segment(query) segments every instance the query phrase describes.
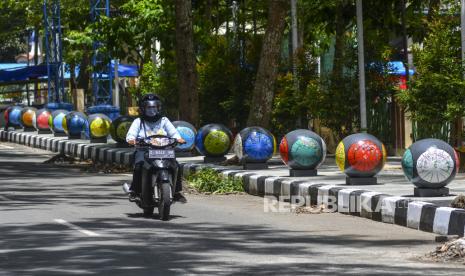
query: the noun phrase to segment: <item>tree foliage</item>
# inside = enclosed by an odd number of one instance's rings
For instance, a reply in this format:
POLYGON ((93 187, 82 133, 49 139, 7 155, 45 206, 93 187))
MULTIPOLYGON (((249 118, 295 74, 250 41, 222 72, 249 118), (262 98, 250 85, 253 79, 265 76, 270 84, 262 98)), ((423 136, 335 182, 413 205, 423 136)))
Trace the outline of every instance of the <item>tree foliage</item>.
POLYGON ((416 71, 416 76, 411 80, 410 90, 398 92, 398 98, 411 113, 412 118, 417 121, 422 131, 419 138, 430 137, 438 137, 440 130, 445 124, 465 115, 465 83, 462 76, 464 72, 461 59, 460 37, 459 22, 459 18, 453 16, 459 7, 455 5, 455 9, 451 9, 449 14, 445 14, 441 16, 436 16, 432 21, 428 23, 428 34, 423 42, 422 47, 418 45, 414 51, 416 71))
MULTIPOLYGON (((191 4, 192 33, 187 35, 193 40, 192 55, 195 59, 191 71, 198 71, 198 85, 190 86, 189 90, 198 89, 199 105, 198 115, 201 124, 213 122, 223 123, 237 131, 245 127, 251 111, 257 113, 263 120, 248 120, 269 127, 271 131, 280 136, 296 128, 305 128, 314 120, 331 129, 339 139, 358 130, 359 115, 355 2, 350 0, 298 0, 299 49, 295 58, 290 49, 290 19, 287 4, 281 20, 283 37, 271 42, 264 40, 272 16, 270 6, 281 1, 257 0, 184 0, 177 3, 191 4), (281 49, 273 62, 261 49, 281 49), (267 73, 258 74, 261 62, 268 73, 274 70, 273 77, 267 73), (294 64, 298 67, 298 75, 294 76, 291 69, 294 64), (258 80, 257 76, 267 76, 266 81, 258 80)), ((179 16, 176 12, 176 0, 111 0, 111 17, 103 17, 102 22, 91 24, 89 0, 61 0, 64 52, 64 60, 70 68, 80 67, 81 72, 78 79, 72 79, 72 87, 88 89, 93 40, 103 41, 105 46, 102 50, 125 63, 137 64, 141 75, 139 86, 132 89, 136 94, 152 92, 162 95, 170 115, 176 118, 189 107, 179 103, 185 97, 179 86, 186 64, 179 57, 180 49, 176 49, 176 23, 179 16)), ((414 59, 417 72, 408 91, 400 92, 398 98, 411 113, 413 119, 424 126, 426 136, 434 135, 438 129, 464 115, 463 89, 457 0, 406 0, 405 32, 418 46, 414 51, 414 59)), ((402 0, 363 1, 367 95, 369 131, 385 141, 389 140, 390 116, 396 82, 388 73, 387 61, 406 59, 403 47, 402 0)), ((36 29, 43 35, 42 1, 30 0, 1 0, 0 39, 0 61, 13 62, 16 55, 25 52, 27 32, 36 29)))

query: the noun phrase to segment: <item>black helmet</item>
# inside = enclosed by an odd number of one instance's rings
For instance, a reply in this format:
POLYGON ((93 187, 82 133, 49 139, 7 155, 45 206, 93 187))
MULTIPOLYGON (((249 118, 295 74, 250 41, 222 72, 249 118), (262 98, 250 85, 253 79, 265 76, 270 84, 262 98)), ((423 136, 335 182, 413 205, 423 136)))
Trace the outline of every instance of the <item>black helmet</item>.
POLYGON ((162 104, 162 103, 160 99, 157 95, 153 94, 147 94, 142 97, 142 98, 139 103, 140 114, 141 116, 144 120, 153 122, 158 120, 161 118, 162 104))

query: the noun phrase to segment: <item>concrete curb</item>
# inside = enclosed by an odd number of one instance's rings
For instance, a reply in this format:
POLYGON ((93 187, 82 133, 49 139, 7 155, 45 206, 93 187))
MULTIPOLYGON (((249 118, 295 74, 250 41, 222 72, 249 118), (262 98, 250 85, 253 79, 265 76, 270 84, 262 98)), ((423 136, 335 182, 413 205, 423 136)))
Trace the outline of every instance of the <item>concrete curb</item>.
POLYGON ((315 183, 282 177, 263 175, 248 171, 228 170, 224 167, 207 164, 199 164, 183 163, 182 168, 183 178, 204 168, 212 168, 224 178, 242 179, 245 191, 252 195, 270 197, 282 201, 304 200, 306 202, 296 201, 300 204, 323 205, 328 212, 338 212, 343 214, 362 217, 376 221, 402 226, 443 235, 453 235, 464 236, 465 222, 465 210, 446 207, 439 207, 431 203, 415 201, 405 197, 394 196, 366 190, 354 189, 320 183, 315 183))
MULTIPOLYGON (((258 174, 252 171, 234 170, 224 167, 207 164, 181 163, 181 176, 186 177, 204 168, 212 168, 224 178, 242 179, 245 192, 253 195, 273 198, 282 201, 299 202, 300 204, 323 205, 328 212, 338 212, 342 214, 357 216, 381 222, 393 224, 442 235, 453 235, 464 236, 465 222, 465 210, 446 207, 440 207, 430 203, 418 201, 413 201, 409 198, 394 196, 366 190, 347 188, 343 186, 337 186, 289 178, 258 174)), ((54 152, 58 152, 84 160, 88 159, 105 164, 113 164, 132 165, 133 159, 133 149, 116 148, 111 144, 89 144, 60 137, 44 137, 34 133, 9 131, 0 130, 0 140, 42 149, 54 152)))
POLYGON ((65 154, 82 160, 86 160, 90 159, 97 162, 105 164, 113 164, 132 165, 133 159, 133 149, 127 148, 116 148, 112 145, 108 144, 92 144, 84 143, 81 141, 69 140, 65 137, 46 137, 38 135, 35 133, 7 131, 0 130, 0 140, 25 145, 31 147, 50 151, 65 154))

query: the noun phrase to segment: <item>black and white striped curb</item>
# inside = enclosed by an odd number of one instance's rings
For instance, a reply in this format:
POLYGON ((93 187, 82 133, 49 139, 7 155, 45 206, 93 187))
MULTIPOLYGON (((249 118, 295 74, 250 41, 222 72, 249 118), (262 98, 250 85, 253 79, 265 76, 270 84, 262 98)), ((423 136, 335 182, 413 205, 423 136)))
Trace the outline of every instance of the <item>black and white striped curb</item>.
POLYGON ((67 139, 66 137, 55 137, 38 135, 34 132, 20 132, 0 130, 0 140, 25 145, 31 147, 59 153, 78 158, 82 160, 91 160, 105 164, 113 164, 132 165, 133 159, 133 149, 127 148, 118 148, 114 147, 114 144, 91 144, 67 139))
POLYGON ((346 188, 346 186, 338 186, 283 177, 270 176, 242 170, 231 170, 225 167, 208 164, 194 164, 186 163, 181 165, 184 178, 204 168, 211 168, 218 172, 223 178, 241 179, 246 192, 252 195, 268 197, 273 197, 282 201, 288 201, 302 205, 323 205, 326 211, 362 217, 381 222, 393 224, 443 235, 455 235, 464 236, 465 222, 465 210, 447 207, 439 207, 431 203, 419 201, 414 201, 408 198, 396 196, 359 189, 346 188))
MULTIPOLYGON (((329 185, 322 182, 306 181, 282 177, 263 175, 251 171, 233 170, 229 168, 207 164, 181 163, 181 171, 184 178, 195 172, 207 167, 214 169, 224 178, 232 178, 242 180, 246 192, 252 195, 277 198, 284 201, 297 202, 301 204, 324 206, 327 211, 363 217, 377 221, 399 225, 411 228, 443 235, 455 235, 464 236, 465 220, 465 210, 446 207, 439 207, 431 203, 415 201, 405 197, 401 197, 359 189, 352 189, 341 186, 329 185)), ((64 154, 84 160, 90 159, 101 163, 112 164, 132 165, 133 159, 133 149, 125 148, 117 148, 112 144, 92 144, 71 140, 61 137, 52 137, 39 135, 33 133, 0 130, 0 140, 24 145, 64 154)))

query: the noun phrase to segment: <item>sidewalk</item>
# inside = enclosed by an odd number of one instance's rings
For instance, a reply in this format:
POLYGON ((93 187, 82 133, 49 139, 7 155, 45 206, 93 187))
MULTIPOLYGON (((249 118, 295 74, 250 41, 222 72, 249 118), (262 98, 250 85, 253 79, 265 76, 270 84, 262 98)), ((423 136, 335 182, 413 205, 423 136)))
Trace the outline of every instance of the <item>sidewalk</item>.
MULTIPOLYGON (((291 200, 298 197, 306 204, 317 205, 322 205, 329 211, 368 218, 373 220, 396 224, 424 231, 437 233, 443 235, 464 235, 465 221, 465 210, 447 207, 455 196, 435 198, 413 198, 413 184, 409 183, 403 175, 399 158, 389 158, 384 170, 378 176, 378 185, 360 186, 345 186, 345 175, 341 173, 335 164, 333 157, 328 157, 318 172, 318 177, 289 177, 289 172, 286 166, 276 157, 269 161, 269 170, 245 171, 239 166, 221 166, 203 163, 203 157, 197 156, 188 158, 182 157, 177 159, 181 164, 184 177, 205 167, 212 167, 224 177, 233 177, 243 180, 245 190, 252 195, 281 198, 291 200)), ((106 144, 91 144, 85 140, 69 140, 65 137, 53 137, 53 135, 38 135, 34 132, 11 131, 7 132, 0 129, 1 140, 62 153, 82 159, 91 159, 100 163, 132 165, 132 148, 117 148, 115 143, 111 140, 106 144)), ((459 174, 449 186, 452 195, 465 194, 465 175, 459 174)))

